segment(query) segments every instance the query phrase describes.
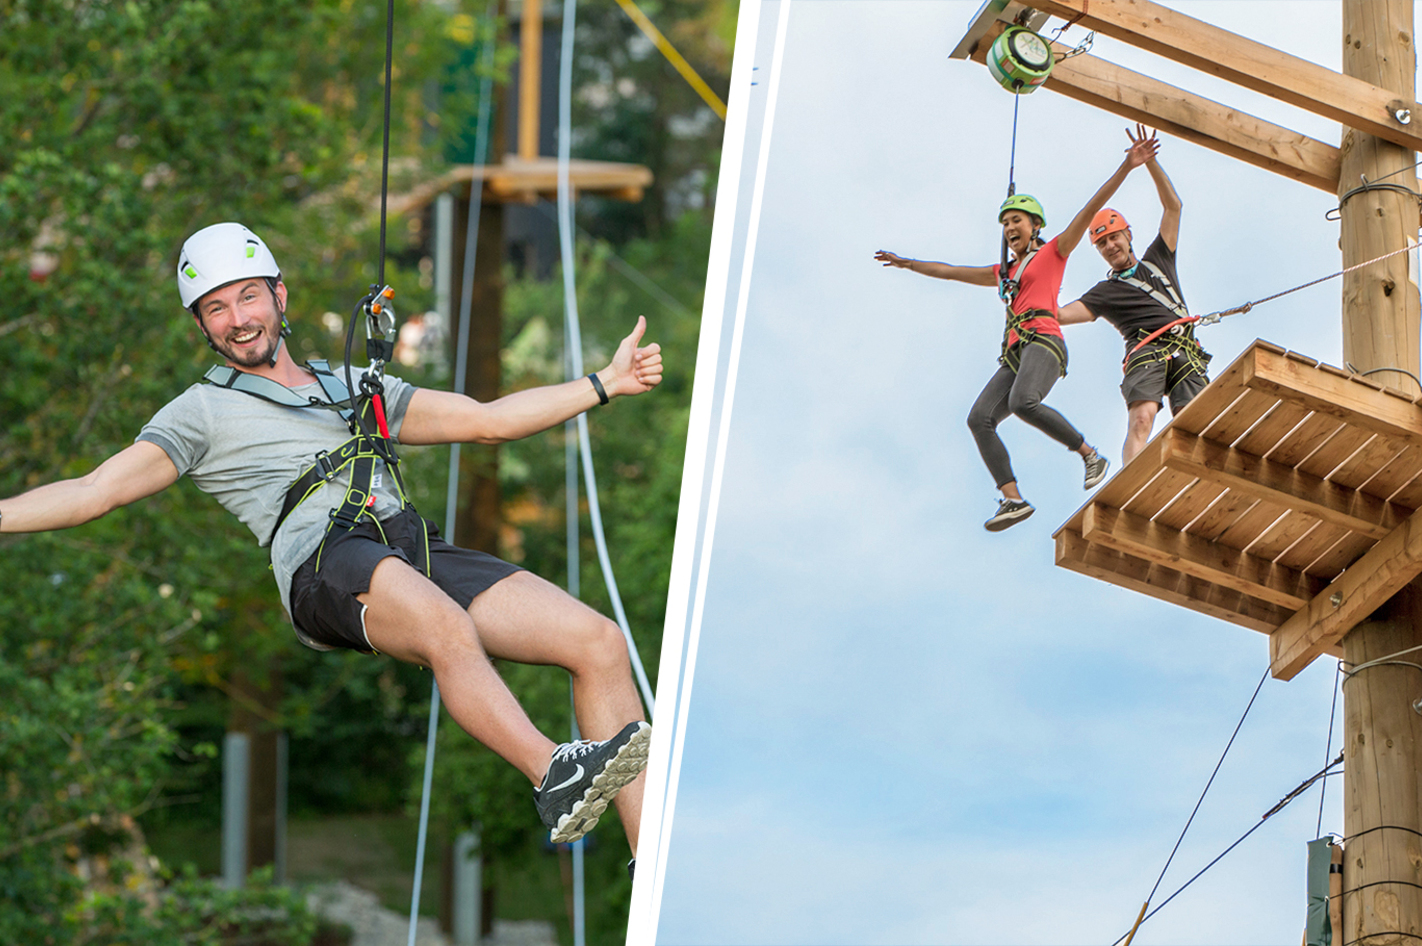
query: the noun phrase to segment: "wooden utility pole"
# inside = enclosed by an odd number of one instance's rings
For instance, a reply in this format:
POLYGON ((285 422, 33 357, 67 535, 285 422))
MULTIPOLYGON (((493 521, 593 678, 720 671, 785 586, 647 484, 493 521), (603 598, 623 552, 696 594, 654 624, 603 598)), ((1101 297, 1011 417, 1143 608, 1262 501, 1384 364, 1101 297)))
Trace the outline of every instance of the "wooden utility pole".
MULTIPOLYGON (((1422 645, 1422 579, 1416 579, 1343 639, 1347 666, 1354 669, 1343 685, 1346 742, 1344 893, 1341 946, 1361 941, 1367 945, 1415 942, 1422 934, 1422 815, 1417 749, 1422 745, 1422 718, 1411 707, 1419 692, 1417 671, 1410 666, 1365 664, 1422 645)), ((1406 246, 1418 231, 1418 199, 1401 189, 1354 190, 1365 181, 1382 181, 1415 191, 1414 152, 1349 127, 1343 135, 1340 182, 1343 265, 1347 267, 1406 246)), ((1416 376, 1419 365, 1419 292, 1409 277, 1409 253, 1345 276, 1342 299, 1344 361, 1360 372, 1398 367, 1416 376)), ((1343 0, 1343 73, 1413 98, 1415 68, 1412 0, 1343 0)), ((1416 396, 1417 384, 1399 371, 1381 371, 1369 377, 1416 396)), ((1401 659, 1418 661, 1416 653, 1401 659)))

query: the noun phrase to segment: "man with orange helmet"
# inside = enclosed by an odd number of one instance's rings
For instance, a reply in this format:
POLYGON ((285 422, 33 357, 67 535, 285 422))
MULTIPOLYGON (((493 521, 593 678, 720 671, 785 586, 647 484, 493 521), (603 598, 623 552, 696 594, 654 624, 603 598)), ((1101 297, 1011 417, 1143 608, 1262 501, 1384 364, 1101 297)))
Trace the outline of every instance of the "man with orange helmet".
MULTIPOLYGON (((1109 275, 1077 300, 1059 309, 1059 322, 1064 325, 1092 321, 1102 316, 1122 333, 1126 345, 1125 376, 1121 389, 1130 415, 1122 457, 1127 463, 1149 441, 1161 402, 1168 396, 1174 415, 1208 384, 1207 368, 1210 357, 1195 340, 1184 301, 1176 272, 1176 252, 1182 203, 1158 160, 1152 158, 1146 165, 1156 185, 1163 210, 1158 236, 1138 259, 1134 252, 1130 227, 1125 217, 1111 207, 1100 210, 1091 221, 1087 235, 1110 268, 1109 275), (1146 343, 1147 336, 1169 326, 1169 331, 1146 343)), ((1145 138, 1145 127, 1137 124, 1138 137, 1145 138)))

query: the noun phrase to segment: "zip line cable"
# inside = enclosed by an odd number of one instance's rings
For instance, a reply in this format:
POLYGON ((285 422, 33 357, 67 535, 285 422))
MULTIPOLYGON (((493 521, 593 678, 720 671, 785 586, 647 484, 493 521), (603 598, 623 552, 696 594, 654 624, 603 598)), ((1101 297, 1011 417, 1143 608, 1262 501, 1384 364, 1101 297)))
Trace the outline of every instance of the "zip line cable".
MULTIPOLYGON (((563 274, 565 318, 570 341, 569 352, 574 376, 582 376, 584 372, 581 349, 581 337, 576 295, 571 189, 569 177, 571 134, 572 31, 568 26, 576 12, 576 0, 564 0, 565 17, 560 72, 557 192, 559 235, 563 274)), ((610 561, 600 510, 595 474, 589 442, 586 412, 577 415, 578 438, 584 477, 586 481, 590 518, 599 561, 616 619, 628 645, 630 659, 649 718, 654 712, 654 695, 630 629, 610 561)))
POLYGON ((1160 873, 1142 907, 1135 924, 1127 935, 1122 938, 1128 946, 1140 924, 1148 917, 1146 912, 1195 817, 1253 705, 1270 671, 1266 668, 1221 755, 1160 873))
POLYGON ((1142 913, 1129 933, 1117 939, 1111 946, 1119 946, 1124 942, 1128 943, 1135 932, 1143 922, 1150 919, 1257 830, 1271 817, 1279 812, 1315 782, 1331 774, 1329 770, 1342 763, 1344 755, 1341 753, 1323 769, 1303 782, 1260 818, 1260 820, 1237 839, 1149 913, 1142 913))
MULTIPOLYGON (((470 208, 468 213, 461 288, 461 299, 455 370, 451 388, 456 393, 463 390, 467 373, 467 347, 470 328, 475 253, 477 248, 479 219, 482 206, 482 188, 479 182, 471 179, 470 208)), ((415 946, 435 754, 441 696, 437 681, 432 681, 416 859, 407 946, 415 946)), ((489 74, 493 42, 487 41, 483 53, 483 78, 481 82, 473 161, 476 166, 483 163, 487 146, 492 84, 489 74)), ((455 541, 460 444, 456 442, 451 447, 446 497, 445 537, 449 543, 455 541)), ((491 8, 487 17, 493 18, 491 8)))
POLYGON ((387 222, 388 180, 390 141, 394 11, 394 0, 387 1, 386 45, 384 83, 384 107, 379 240, 377 286, 384 286, 385 258, 387 222))
MULTIPOLYGON (((1342 669, 1342 661, 1337 661, 1331 708, 1325 757, 1326 761, 1331 755, 1331 741, 1333 733, 1339 689, 1339 681, 1342 669)), ((1322 836, 1321 825, 1323 814, 1327 783, 1325 778, 1321 787, 1318 816, 1315 838, 1322 836)))

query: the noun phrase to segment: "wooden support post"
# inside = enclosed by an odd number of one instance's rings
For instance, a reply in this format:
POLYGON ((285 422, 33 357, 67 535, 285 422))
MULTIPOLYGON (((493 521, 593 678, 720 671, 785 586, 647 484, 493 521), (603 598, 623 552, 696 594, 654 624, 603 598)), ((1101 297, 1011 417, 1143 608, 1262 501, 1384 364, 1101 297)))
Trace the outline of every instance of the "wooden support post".
MULTIPOLYGON (((518 157, 523 160, 535 160, 539 155, 540 109, 542 58, 542 0, 523 0, 520 24, 520 52, 518 128, 518 157)), ((501 155, 501 151, 494 151, 495 156, 501 155)))
MULTIPOLYGON (((1422 825, 1417 747, 1422 743, 1422 718, 1411 707, 1419 689, 1416 668, 1382 663, 1359 671, 1344 683, 1345 747, 1345 832, 1342 943, 1360 942, 1366 946, 1414 942, 1422 936, 1422 825)), ((1345 277, 1342 304, 1345 360, 1362 371, 1385 366, 1418 372, 1418 288, 1409 279, 1405 255, 1345 277)), ((1411 99, 1414 95, 1413 0, 1342 0, 1343 72, 1411 99)), ((1342 205, 1342 260, 1346 267, 1407 245, 1419 226, 1416 197, 1392 190, 1371 190, 1353 194, 1342 205)), ((1352 668, 1422 644, 1422 587, 1414 581, 1344 638, 1345 657, 1352 668)), ((1416 160, 1412 152, 1350 127, 1344 132, 1340 197, 1365 179, 1374 182, 1416 160)), ((1416 175, 1409 171, 1386 178, 1388 183, 1416 191, 1416 175)), ((1389 371, 1374 378, 1396 385, 1389 371)))

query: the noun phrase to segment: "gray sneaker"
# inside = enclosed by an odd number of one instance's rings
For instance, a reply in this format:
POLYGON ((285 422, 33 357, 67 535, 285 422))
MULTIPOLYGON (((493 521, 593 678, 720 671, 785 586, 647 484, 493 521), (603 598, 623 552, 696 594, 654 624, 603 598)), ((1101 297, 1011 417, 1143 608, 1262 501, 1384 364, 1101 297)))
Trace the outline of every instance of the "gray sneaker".
POLYGON ((992 532, 1001 531, 1032 515, 1035 510, 1031 504, 1024 500, 1016 500, 1005 498, 1000 501, 997 513, 987 520, 984 524, 985 529, 992 532))
POLYGON ((1084 457, 1085 474, 1084 481, 1084 489, 1089 490, 1103 481, 1106 477, 1111 462, 1097 451, 1093 451, 1090 455, 1084 457))
POLYGON ((646 767, 651 729, 646 722, 632 722, 611 739, 600 742, 585 740, 560 745, 553 753, 549 769, 535 794, 535 803, 542 821, 550 830, 550 840, 554 843, 568 843, 578 840, 591 831, 608 805, 623 787, 635 779, 646 767))

